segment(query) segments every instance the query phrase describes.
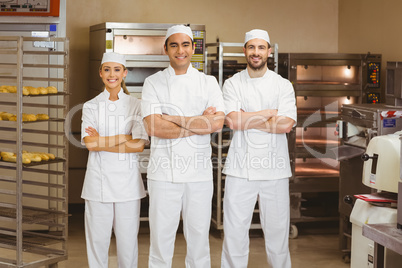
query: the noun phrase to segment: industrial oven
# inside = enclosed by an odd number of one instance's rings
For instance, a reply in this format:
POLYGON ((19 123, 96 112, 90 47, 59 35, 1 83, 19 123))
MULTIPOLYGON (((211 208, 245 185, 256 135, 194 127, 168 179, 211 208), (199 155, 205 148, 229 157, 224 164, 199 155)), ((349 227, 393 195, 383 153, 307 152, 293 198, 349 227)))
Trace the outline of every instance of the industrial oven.
MULTIPOLYGON (((102 81, 100 80, 98 71, 103 53, 108 52, 116 52, 126 55, 128 74, 125 81, 130 93, 140 99, 143 83, 146 77, 166 68, 169 64, 169 58, 164 52, 164 39, 168 28, 175 24, 128 23, 123 23, 105 22, 90 27, 90 80, 91 96, 98 94, 103 87, 102 81)), ((191 28, 193 32, 195 47, 195 51, 191 62, 194 68, 204 71, 204 61, 205 39, 206 34, 204 25, 198 25, 188 24, 191 28)))
POLYGON ((381 55, 375 54, 306 53, 279 53, 279 74, 289 79, 294 86, 298 112, 298 124, 288 136, 289 148, 293 171, 293 175, 290 181, 291 205, 291 237, 297 236, 297 229, 294 223, 320 221, 339 222, 338 202, 339 196, 340 164, 338 160, 334 159, 332 150, 338 148, 341 140, 334 134, 336 130, 336 123, 340 118, 340 112, 343 104, 380 102, 383 95, 383 88, 380 82, 381 55))
POLYGON ((395 62, 389 61, 388 63, 387 61, 386 80, 386 90, 385 95, 387 104, 393 106, 402 106, 402 62, 395 62))

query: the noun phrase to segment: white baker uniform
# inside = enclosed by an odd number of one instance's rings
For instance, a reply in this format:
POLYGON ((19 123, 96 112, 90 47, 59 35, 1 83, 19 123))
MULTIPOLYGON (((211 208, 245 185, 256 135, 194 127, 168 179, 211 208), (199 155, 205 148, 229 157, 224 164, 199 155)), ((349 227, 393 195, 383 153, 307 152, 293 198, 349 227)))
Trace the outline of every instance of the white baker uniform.
MULTIPOLYGON (((266 250, 269 264, 275 268, 286 268, 291 266, 288 246, 289 224, 289 185, 288 178, 292 175, 290 164, 286 134, 273 134, 254 129, 247 130, 234 130, 233 136, 223 171, 226 175, 224 202, 224 240, 222 254, 222 267, 247 267, 249 247, 249 229, 255 204, 258 199, 262 229, 264 231, 266 250)), ((226 114, 235 111, 255 112, 267 109, 278 109, 278 116, 286 116, 296 121, 297 116, 294 91, 290 82, 274 72, 269 70, 261 78, 250 78, 247 70, 243 70, 226 81, 223 87, 223 92, 226 114)))
MULTIPOLYGON (((171 267, 176 233, 180 219, 180 213, 182 213, 184 234, 186 239, 187 245, 186 267, 210 267, 209 238, 209 232, 211 212, 211 203, 213 191, 210 136, 211 135, 195 135, 185 138, 167 139, 151 136, 151 150, 149 164, 147 172, 148 184, 148 190, 150 199, 149 216, 151 236, 149 267, 171 267)), ((142 95, 142 114, 144 118, 152 114, 163 114, 186 116, 201 116, 207 107, 213 106, 218 111, 224 112, 222 93, 215 78, 201 73, 190 65, 186 74, 176 75, 174 70, 169 64, 169 67, 145 79, 142 95)))
MULTIPOLYGON (((86 173, 81 197, 86 201, 85 213, 85 222, 88 262, 90 267, 108 267, 108 251, 113 227, 116 239, 119 267, 137 267, 138 259, 138 243, 137 238, 139 225, 140 199, 146 196, 138 165, 137 153, 114 153, 103 151, 90 151, 89 154, 86 173)), ((82 144, 85 144, 83 140, 88 135, 84 129, 90 126, 96 129, 100 136, 113 136, 121 134, 132 135, 132 139, 141 139, 148 140, 148 136, 145 131, 140 113, 140 101, 135 98, 124 93, 122 88, 118 94, 119 99, 115 101, 109 101, 110 93, 106 90, 84 104, 82 112, 82 144)))

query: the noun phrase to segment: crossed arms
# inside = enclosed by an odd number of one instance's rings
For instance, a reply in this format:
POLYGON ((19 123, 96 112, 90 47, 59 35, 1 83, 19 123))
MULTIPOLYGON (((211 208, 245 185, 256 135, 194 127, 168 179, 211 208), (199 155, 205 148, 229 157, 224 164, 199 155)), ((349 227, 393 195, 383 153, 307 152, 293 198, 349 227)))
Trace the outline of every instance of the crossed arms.
POLYGON ((225 116, 223 112, 217 112, 215 107, 209 107, 199 116, 194 116, 188 117, 163 114, 152 114, 144 118, 144 125, 148 135, 166 139, 172 139, 186 137, 194 135, 203 135, 218 132, 222 129, 225 116))
POLYGON ((258 129, 265 132, 278 134, 290 132, 295 122, 294 120, 288 117, 284 116, 277 116, 277 110, 269 109, 259 111, 255 112, 246 112, 242 110, 230 112, 226 117, 225 121, 229 128, 236 130, 258 129))
POLYGON ((146 141, 141 139, 132 139, 132 135, 126 135, 122 134, 114 136, 100 136, 96 129, 92 127, 89 127, 84 130, 89 136, 84 137, 84 141, 86 146, 89 151, 104 151, 118 153, 131 153, 142 152, 144 149, 146 141))
POLYGON ((214 132, 218 132, 222 129, 224 121, 232 129, 238 130, 257 129, 266 132, 279 134, 282 133, 289 133, 294 125, 295 121, 289 117, 283 116, 277 116, 277 110, 268 109, 255 112, 245 112, 241 110, 238 112, 231 112, 225 117, 223 112, 216 112, 215 107, 209 107, 204 111, 203 115, 190 117, 153 114, 144 118, 144 125, 149 135, 167 139, 172 139, 182 137, 186 137, 194 135, 200 135, 209 134, 214 132))
MULTIPOLYGON (((277 110, 268 109, 255 112, 246 112, 242 110, 230 113, 225 117, 224 112, 216 112, 216 107, 208 107, 201 116, 196 116, 188 117, 163 114, 152 114, 144 118, 144 125, 147 132, 150 136, 154 136, 166 139, 172 139, 186 137, 194 135, 203 135, 221 131, 224 121, 232 129, 238 130, 257 129, 265 132, 274 133, 289 133, 296 121, 286 116, 277 116, 277 110)), ((89 127, 84 130, 90 135, 83 138, 88 151, 102 151, 128 153, 143 152, 146 141, 141 139, 132 139, 131 135, 119 134, 121 135, 102 137, 93 127, 89 127)))

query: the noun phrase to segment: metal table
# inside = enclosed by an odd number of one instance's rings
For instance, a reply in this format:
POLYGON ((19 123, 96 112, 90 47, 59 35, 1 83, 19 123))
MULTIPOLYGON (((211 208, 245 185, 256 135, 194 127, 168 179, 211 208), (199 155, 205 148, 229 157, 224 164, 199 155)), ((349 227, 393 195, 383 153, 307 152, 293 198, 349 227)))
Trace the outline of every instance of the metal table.
POLYGON ((384 268, 384 248, 387 248, 401 255, 402 255, 402 230, 397 228, 395 223, 389 223, 385 224, 363 224, 363 236, 364 236, 374 241, 374 268, 384 268))

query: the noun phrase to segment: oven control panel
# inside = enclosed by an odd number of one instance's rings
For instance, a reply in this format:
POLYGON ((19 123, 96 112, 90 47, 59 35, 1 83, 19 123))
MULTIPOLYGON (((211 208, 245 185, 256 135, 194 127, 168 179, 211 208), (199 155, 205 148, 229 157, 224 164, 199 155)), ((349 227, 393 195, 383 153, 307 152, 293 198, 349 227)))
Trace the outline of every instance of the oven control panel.
POLYGON ((2 0, 0 3, 0 15, 7 16, 55 16, 55 17, 59 16, 60 0, 2 0))
POLYGON ((367 78, 368 83, 368 87, 372 88, 376 88, 380 87, 380 63, 376 62, 369 62, 368 65, 368 80, 367 78))
POLYGON ((205 43, 204 45, 205 37, 205 31, 200 30, 196 30, 194 31, 193 32, 193 37, 195 49, 194 56, 193 54, 191 62, 193 66, 193 67, 199 70, 199 71, 203 71, 204 67, 204 53, 205 43))
POLYGON ((380 101, 380 93, 368 93, 367 96, 367 103, 379 103, 380 101))
POLYGON ((195 52, 194 54, 203 54, 204 52, 204 39, 196 38, 194 38, 195 52))

